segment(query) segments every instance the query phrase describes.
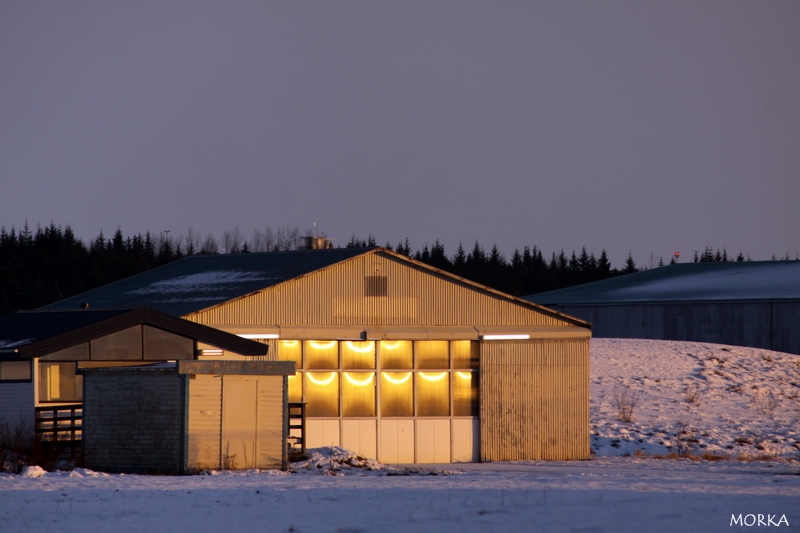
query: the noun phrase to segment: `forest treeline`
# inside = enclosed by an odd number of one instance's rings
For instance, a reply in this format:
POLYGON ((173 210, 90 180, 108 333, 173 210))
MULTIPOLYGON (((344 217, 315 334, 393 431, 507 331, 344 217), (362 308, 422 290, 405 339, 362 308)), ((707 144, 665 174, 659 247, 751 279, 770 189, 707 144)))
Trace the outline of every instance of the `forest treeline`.
MULTIPOLYGON (((149 233, 125 236, 119 228, 110 238, 101 233, 87 244, 77 238, 69 226, 63 228, 52 223, 32 231, 26 223, 21 230, 0 228, 0 316, 22 309, 34 309, 59 300, 188 256, 197 254, 242 253, 292 250, 300 248, 303 235, 297 227, 281 226, 275 229, 257 230, 248 238, 237 228, 223 233, 221 241, 210 235, 202 236, 190 230, 185 235, 177 236, 165 231, 156 236, 149 233)), ((443 245, 437 241, 418 250, 412 250, 409 240, 405 240, 394 246, 388 243, 384 246, 402 254, 465 278, 517 296, 521 296, 603 279, 639 270, 630 254, 621 269, 612 268, 604 249, 598 257, 584 248, 568 255, 563 251, 547 256, 536 246, 516 250, 508 260, 494 246, 487 252, 477 241, 468 251, 460 245, 452 255, 448 255, 443 245)), ((702 255, 695 254, 694 261, 730 261, 726 251, 706 249, 702 255)), ((365 240, 353 236, 345 247, 376 247, 375 239, 370 235, 365 240)), ((736 260, 745 260, 740 253, 736 260)))

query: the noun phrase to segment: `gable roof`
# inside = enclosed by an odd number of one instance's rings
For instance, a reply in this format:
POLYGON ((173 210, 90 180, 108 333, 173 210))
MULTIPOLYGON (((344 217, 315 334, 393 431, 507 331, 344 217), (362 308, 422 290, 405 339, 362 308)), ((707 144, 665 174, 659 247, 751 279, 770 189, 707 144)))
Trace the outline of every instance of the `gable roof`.
POLYGON ((92 307, 145 306, 176 316, 184 316, 286 281, 364 253, 365 249, 338 249, 216 255, 194 255, 51 304, 41 309, 77 309, 85 302, 92 307))
POLYGON ((529 295, 524 299, 546 305, 657 302, 775 300, 800 299, 800 261, 764 261, 760 262, 702 262, 671 265, 559 290, 529 295))
POLYGON ((46 306, 41 309, 76 309, 86 302, 92 307, 145 306, 177 316, 186 316, 221 305, 236 299, 243 298, 282 283, 334 265, 364 254, 381 253, 443 278, 507 300, 550 316, 556 317, 581 327, 590 328, 589 323, 517 297, 493 289, 381 247, 358 249, 353 248, 241 254, 191 256, 46 306))
POLYGON ((139 325, 147 325, 243 355, 266 355, 267 345, 143 307, 132 308, 69 310, 47 310, 25 311, 0 318, 0 358, 8 359, 10 354, 14 359, 41 356, 139 325))

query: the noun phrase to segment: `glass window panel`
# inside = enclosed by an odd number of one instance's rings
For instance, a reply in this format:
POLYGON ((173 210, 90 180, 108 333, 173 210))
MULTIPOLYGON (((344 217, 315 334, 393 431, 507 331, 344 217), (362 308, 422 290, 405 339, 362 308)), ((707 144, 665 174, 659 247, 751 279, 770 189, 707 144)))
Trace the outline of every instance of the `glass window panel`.
POLYGON ((86 361, 90 360, 89 343, 87 342, 68 348, 55 352, 50 353, 40 358, 40 360, 63 361, 86 361))
POLYGON ((302 369, 302 345, 300 340, 287 340, 285 341, 278 341, 278 351, 277 356, 279 360, 286 361, 294 361, 296 364, 296 369, 302 369))
POLYGON ((311 417, 334 417, 339 416, 339 376, 337 372, 306 372, 304 381, 306 406, 306 416, 311 417))
POLYGON ((310 341, 304 341, 305 351, 305 369, 339 369, 338 354, 338 342, 334 340, 322 341, 310 341))
POLYGON ((479 416, 479 385, 478 374, 475 372, 468 372, 458 371, 453 373, 453 416, 479 416))
POLYGON ((479 368, 479 346, 478 342, 465 340, 463 341, 452 341, 451 346, 452 360, 454 369, 475 369, 479 368))
POLYGON ((417 375, 417 416, 449 416, 450 412, 449 405, 450 403, 449 372, 419 372, 417 375))
POLYGON ((303 378, 302 373, 298 373, 294 375, 288 376, 288 402, 302 402, 303 400, 302 388, 303 382, 303 378))
POLYGON ((413 377, 412 372, 381 372, 381 416, 386 417, 396 417, 413 416, 413 377))
POLYGON ((379 350, 380 354, 381 368, 394 369, 409 369, 413 368, 413 354, 412 349, 413 345, 411 341, 393 340, 379 341, 379 350))
POLYGON ((190 360, 194 358, 194 340, 190 338, 170 333, 160 329, 145 325, 143 326, 144 336, 144 359, 149 360, 190 360))
POLYGON ((31 365, 30 361, 7 361, 5 362, 0 362, 0 380, 6 381, 7 380, 31 380, 31 365))
POLYGON ((41 363, 40 370, 40 401, 82 401, 82 376, 76 374, 76 363, 41 363))
POLYGON ((449 369, 449 345, 448 341, 414 341, 416 360, 416 368, 423 369, 449 369))
POLYGON ((349 369, 375 369, 376 354, 375 341, 345 341, 341 343, 342 349, 342 368, 349 369))
POLYGON ((369 372, 343 372, 342 385, 342 415, 346 417, 369 417, 376 416, 376 390, 375 373, 369 372))
POLYGON ((120 360, 142 360, 142 334, 140 325, 90 341, 91 360, 115 361, 120 360))

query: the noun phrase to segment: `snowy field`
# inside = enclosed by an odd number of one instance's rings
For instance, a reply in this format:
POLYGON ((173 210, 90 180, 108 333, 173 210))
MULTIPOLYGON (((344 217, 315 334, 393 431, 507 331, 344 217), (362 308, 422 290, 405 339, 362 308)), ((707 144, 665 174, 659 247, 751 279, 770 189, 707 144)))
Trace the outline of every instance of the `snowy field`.
POLYGON ((0 531, 5 532, 218 532, 259 531, 274 532, 336 532, 429 531, 433 532, 536 531, 614 532, 621 531, 703 531, 772 530, 800 531, 800 465, 799 410, 800 357, 761 350, 696 343, 600 339, 592 340, 591 413, 593 460, 568 463, 535 463, 531 462, 393 467, 354 457, 343 449, 320 450, 307 461, 293 465, 295 472, 213 472, 208 475, 180 477, 109 475, 83 470, 49 473, 31 467, 22 475, 0 474, 0 531), (619 421, 620 404, 633 397, 632 421, 619 421), (743 526, 731 525, 732 516, 742 516, 743 526))

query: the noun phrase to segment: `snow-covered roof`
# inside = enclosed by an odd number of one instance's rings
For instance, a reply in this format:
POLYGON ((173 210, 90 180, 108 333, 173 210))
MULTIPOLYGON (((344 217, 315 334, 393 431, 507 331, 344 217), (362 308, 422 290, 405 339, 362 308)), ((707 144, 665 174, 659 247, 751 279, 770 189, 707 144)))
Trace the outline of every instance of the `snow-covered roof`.
POLYGON ((324 250, 218 255, 194 255, 63 300, 47 306, 42 309, 78 309, 84 302, 94 307, 144 306, 176 316, 183 316, 275 285, 364 253, 364 249, 332 249, 324 250))
POLYGON ((559 290, 529 295, 525 299, 544 305, 655 302, 714 301, 733 300, 775 300, 800 299, 800 261, 766 261, 762 262, 706 262, 671 265, 559 290))

